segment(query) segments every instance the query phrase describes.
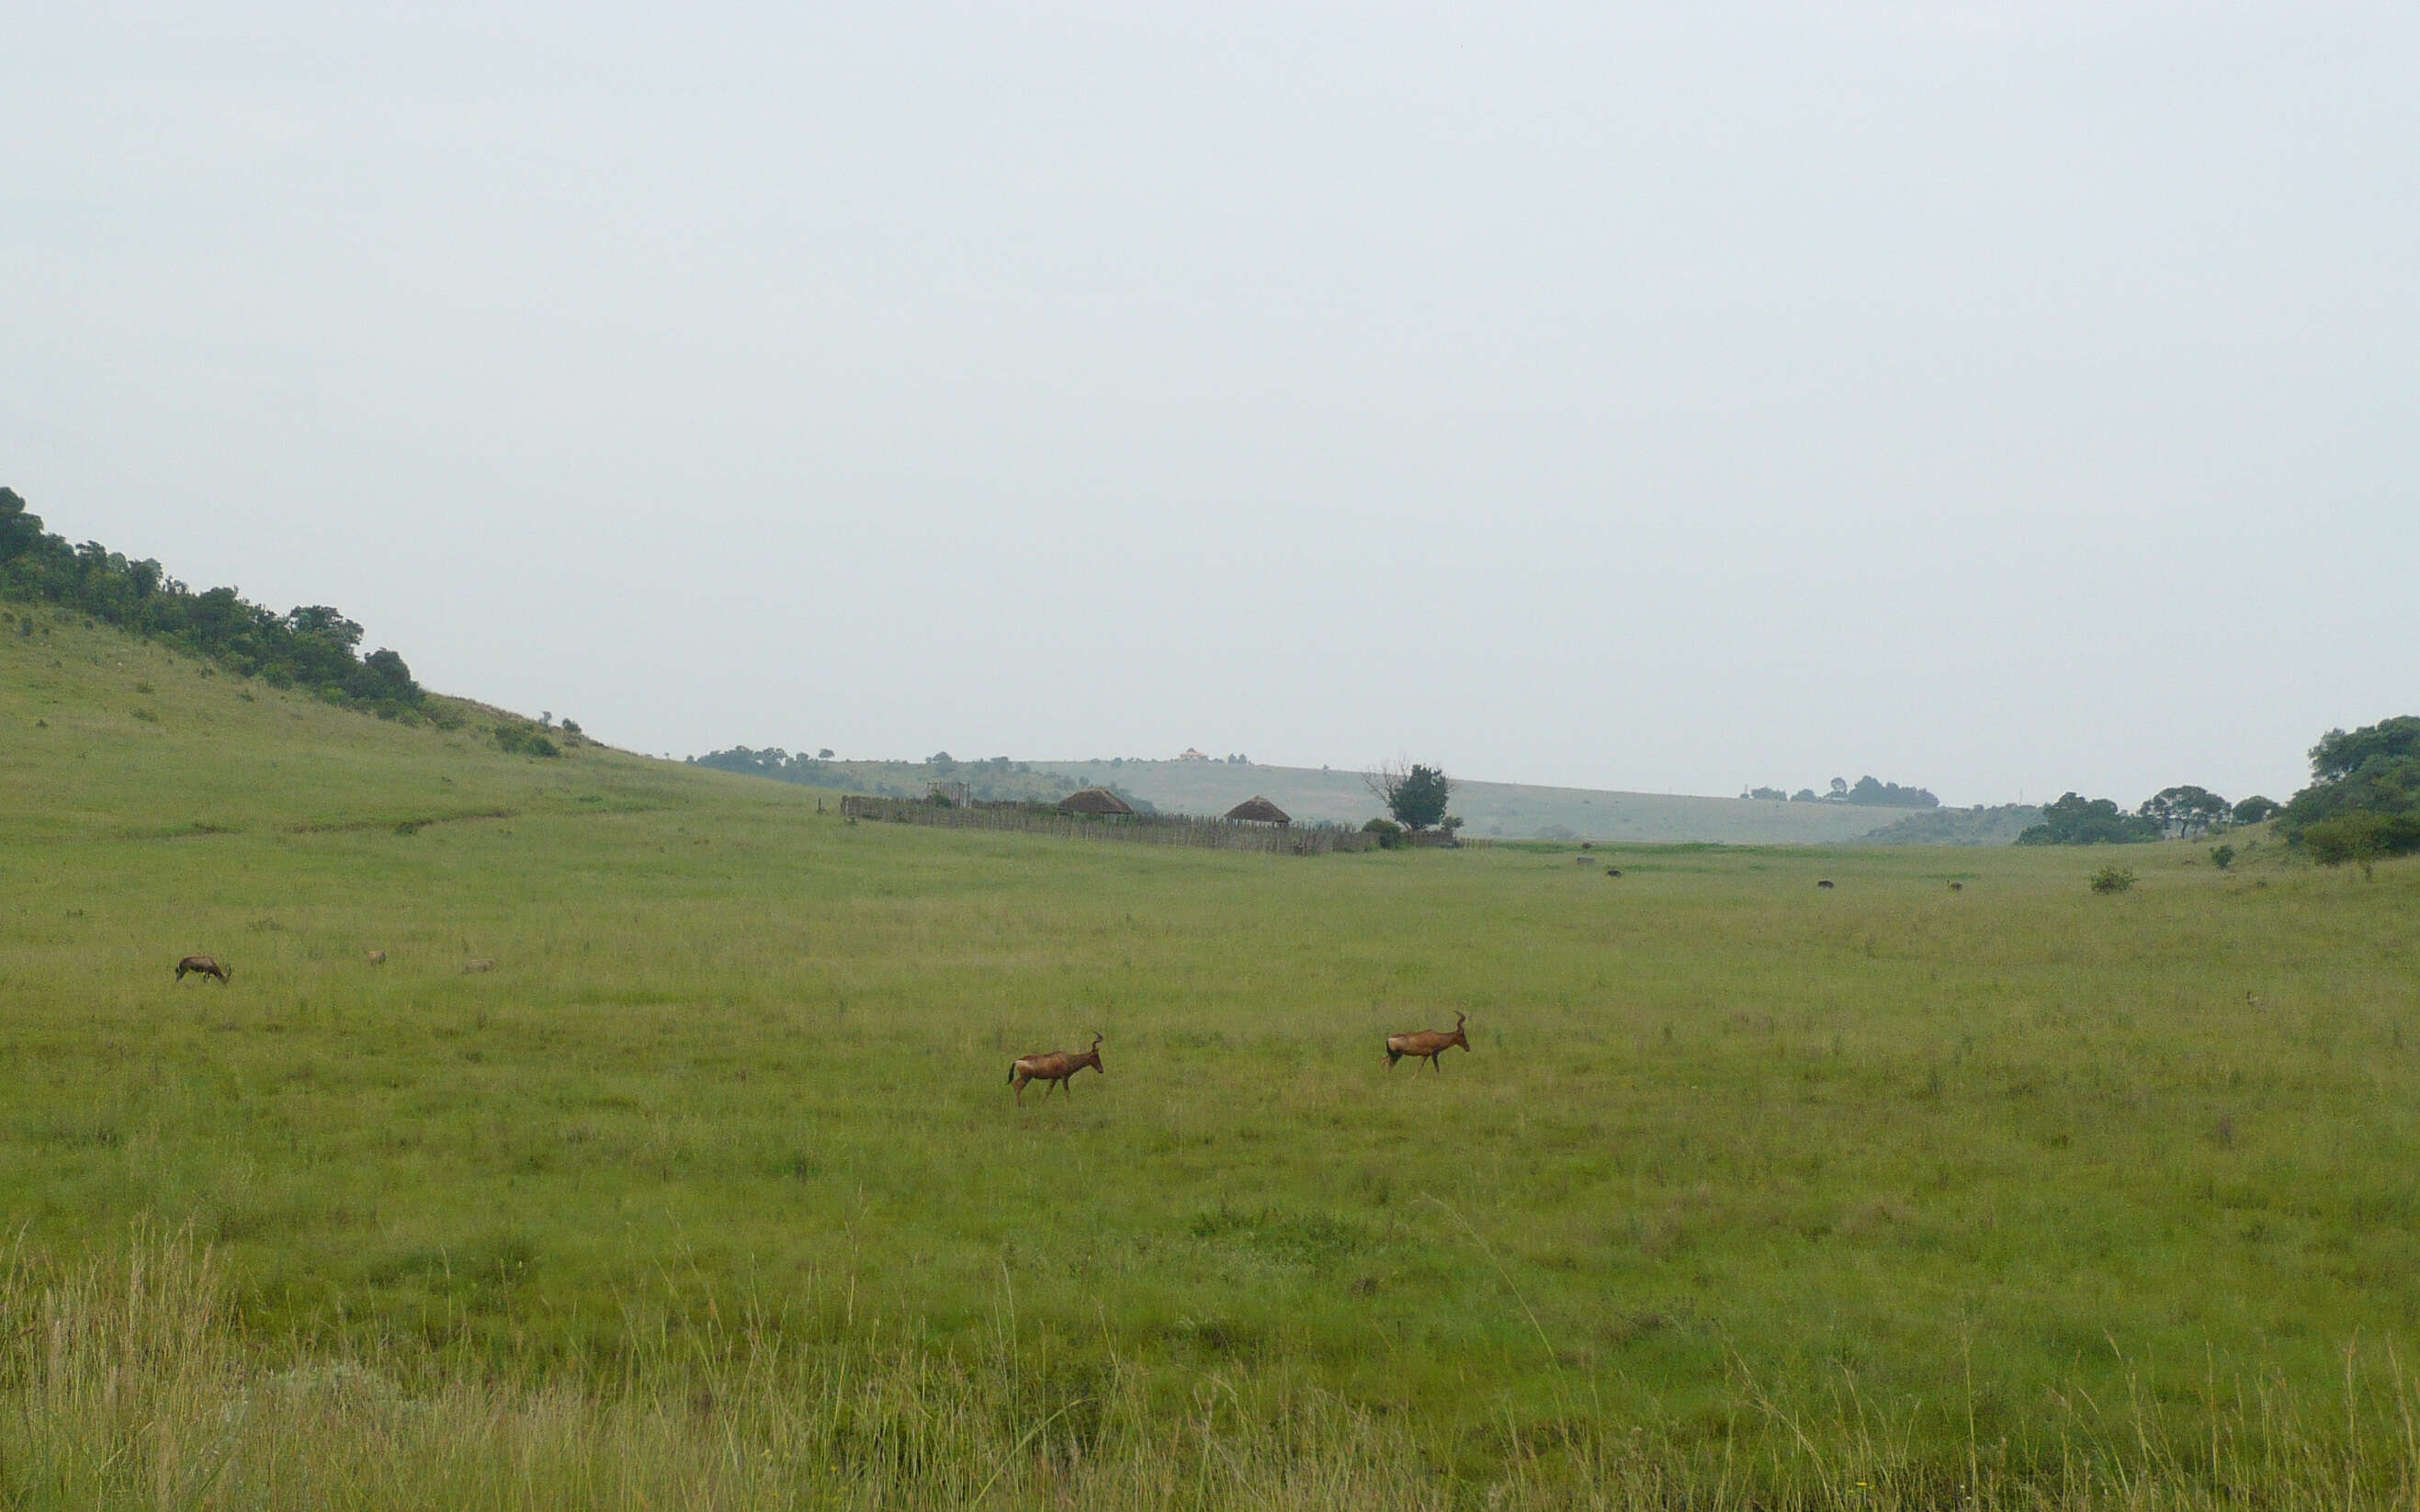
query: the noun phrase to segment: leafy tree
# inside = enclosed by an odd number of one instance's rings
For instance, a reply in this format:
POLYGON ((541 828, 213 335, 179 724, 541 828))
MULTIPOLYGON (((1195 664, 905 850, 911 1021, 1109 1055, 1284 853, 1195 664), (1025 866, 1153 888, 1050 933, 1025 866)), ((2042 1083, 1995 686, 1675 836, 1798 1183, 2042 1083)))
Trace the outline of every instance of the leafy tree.
POLYGON ((2164 837, 2195 838, 2231 816, 2232 807, 2226 800, 2196 785, 2170 786, 2142 803, 2136 814, 2158 825, 2164 837))
POLYGON ((2332 730, 2309 751, 2315 781, 2293 796, 2278 815, 2278 827, 2291 844, 2304 847, 2326 865, 2353 861, 2367 867, 2378 856, 2420 852, 2420 717, 2405 716, 2350 732, 2332 730))
MULTIPOLYGON (((1847 802, 1857 805, 1916 809, 1939 808, 1939 799, 1929 791, 1915 787, 1902 787, 1895 782, 1885 783, 1868 774, 1843 795, 1847 802)), ((1836 779, 1835 790, 1838 794, 1840 788, 1836 779)))
POLYGON ((1388 819, 1373 817, 1361 825, 1362 832, 1375 835, 1381 849, 1394 849, 1404 833, 1403 826, 1388 819))
POLYGON ((2124 843, 2148 841, 2162 839, 2160 827, 2150 820, 2122 813, 2112 799, 2086 799, 2071 791, 2043 808, 2041 822, 2023 831, 2014 842, 2021 845, 2124 843))
POLYGON ((1776 788, 1759 786, 1743 795, 1753 799, 1781 801, 1789 796, 1784 791, 1776 788))
POLYGON ((2408 716, 2390 718, 2349 733, 2341 729, 2329 731, 2308 753, 2316 782, 2336 781, 2350 776, 2373 760, 2420 757, 2420 717, 2408 716))
POLYGON ((2232 807, 2231 815, 2236 824, 2250 825, 2261 823, 2274 816, 2280 811, 2282 806, 2265 796, 2256 795, 2241 800, 2232 807))
POLYGON ((2229 868, 2236 856, 2236 853, 2231 844, 2222 843, 2211 849, 2210 853, 2212 863, 2217 869, 2223 872, 2229 868))
POLYGON ((1451 785, 1443 771, 1415 763, 1405 770, 1388 764, 1365 776, 1365 784, 1404 828, 1417 832, 1438 823, 1446 814, 1451 785))
POLYGON ((832 759, 834 755, 832 748, 821 748, 816 753, 816 759, 820 761, 828 761, 832 759))

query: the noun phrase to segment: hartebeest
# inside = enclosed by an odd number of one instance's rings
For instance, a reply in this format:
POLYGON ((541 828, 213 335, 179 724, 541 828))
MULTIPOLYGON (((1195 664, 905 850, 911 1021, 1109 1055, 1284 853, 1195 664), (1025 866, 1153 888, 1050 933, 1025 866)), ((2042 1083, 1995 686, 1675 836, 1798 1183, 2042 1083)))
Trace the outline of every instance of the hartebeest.
POLYGON ((366 951, 366 963, 373 965, 381 965, 387 963, 388 953, 382 949, 371 949, 366 951))
POLYGON ((1044 1094, 1047 1099, 1052 1089, 1067 1087, 1076 1072, 1088 1066, 1105 1075, 1100 1052, 1103 1037, 1096 1033, 1088 1051, 1083 1053, 1062 1051, 1018 1057, 1012 1065, 1007 1080, 1016 1087, 1017 1102, 1021 1103, 1022 1093, 1029 1081, 1041 1080, 1050 1084, 1044 1094))
POLYGON ((175 968, 176 980, 181 981, 188 973, 212 977, 224 983, 229 982, 230 973, 211 957, 205 955, 188 955, 178 961, 175 968))
POLYGON ((1389 1035, 1386 1042, 1389 1071, 1405 1055, 1428 1059, 1434 1070, 1441 1071, 1440 1057, 1444 1050, 1458 1044, 1467 1052, 1471 1049, 1465 1031, 1466 1015, 1458 1011, 1456 1025, 1451 1031, 1424 1030, 1389 1035))

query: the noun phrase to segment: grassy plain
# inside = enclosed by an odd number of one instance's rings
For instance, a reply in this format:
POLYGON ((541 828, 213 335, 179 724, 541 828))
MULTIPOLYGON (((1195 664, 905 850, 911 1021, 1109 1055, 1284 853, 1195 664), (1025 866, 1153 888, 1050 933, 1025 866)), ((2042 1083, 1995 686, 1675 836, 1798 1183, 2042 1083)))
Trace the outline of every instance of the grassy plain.
POLYGON ((38 636, 0 635, 1 1190, 19 1268, 0 1295, 0 1487, 20 1503, 311 1504, 294 1476, 366 1505, 445 1464, 458 1504, 923 1503, 1381 1504, 1947 1501, 2342 1504, 2413 1497, 2408 1361, 2420 1330, 2420 867, 2316 872, 2261 847, 2222 874, 2194 846, 2132 848, 2133 891, 2096 897, 2084 879, 2112 853, 1611 847, 1277 858, 844 823, 809 791, 584 748, 548 762, 325 708, 45 614, 38 636), (1007 1060, 1102 1031, 1107 1067, 1063 1099, 1009 1101, 1007 1060), (1380 1036, 1463 1012, 1477 1048, 1436 1073, 1385 1070, 1380 1036), (233 984, 168 976, 194 949, 230 964, 233 984))

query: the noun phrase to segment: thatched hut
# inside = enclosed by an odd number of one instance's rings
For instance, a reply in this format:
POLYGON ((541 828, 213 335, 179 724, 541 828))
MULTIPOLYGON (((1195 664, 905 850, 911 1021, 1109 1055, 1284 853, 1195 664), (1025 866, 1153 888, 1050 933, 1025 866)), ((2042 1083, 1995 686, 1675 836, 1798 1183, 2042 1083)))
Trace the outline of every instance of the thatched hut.
POLYGON ((1130 816, 1135 812, 1131 807, 1113 794, 1098 786, 1078 791, 1061 801, 1058 806, 1061 811, 1072 814, 1111 816, 1130 816))
POLYGON ((1260 823, 1284 826, 1290 825, 1290 816, 1264 796, 1256 795, 1227 811, 1223 818, 1232 822, 1260 823))

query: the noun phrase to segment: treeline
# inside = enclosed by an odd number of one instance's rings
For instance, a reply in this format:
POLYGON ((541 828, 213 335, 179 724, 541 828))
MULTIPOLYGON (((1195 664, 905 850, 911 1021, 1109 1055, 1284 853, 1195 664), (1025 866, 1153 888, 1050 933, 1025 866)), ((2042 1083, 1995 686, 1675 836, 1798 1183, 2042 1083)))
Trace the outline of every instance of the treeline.
POLYGON ((1740 795, 1744 798, 1776 801, 1846 803, 1851 805, 1917 810, 1937 809, 1941 802, 1930 790, 1881 780, 1868 774, 1853 785, 1842 778, 1832 779, 1828 792, 1820 794, 1811 788, 1803 788, 1792 794, 1775 787, 1755 787, 1740 795))
POLYGON ((2273 820, 2283 840, 2324 864, 2369 861, 2381 856, 2420 853, 2420 717, 2404 716, 2352 731, 2332 730, 2308 752, 2314 780, 2282 806, 2260 795, 2233 803, 2195 784, 2166 788, 2128 813, 2108 798, 2087 799, 2071 791, 2042 810, 2042 820, 2017 838, 2019 845, 2133 843, 2211 834, 2228 826, 2273 820))
POLYGON ((2041 821, 2018 837, 2017 843, 2068 845, 2148 842, 2169 839, 2200 837, 2228 825, 2257 824, 2276 815, 2281 806, 2258 795, 2233 803, 2197 785, 2184 784, 2164 789, 2129 812, 2108 798, 2087 799, 2071 791, 2043 808, 2041 821))
MULTIPOLYGON (((194 593, 151 559, 132 560, 93 541, 74 546, 45 529, 15 491, 0 486, 0 598, 47 603, 207 657, 242 675, 258 677, 277 687, 302 687, 332 702, 356 706, 388 718, 417 716, 427 697, 399 655, 386 648, 360 656, 363 627, 329 606, 298 607, 281 615, 224 586, 194 593)), ((32 634, 32 619, 20 620, 20 634, 32 634)))
POLYGON ((2323 864, 2367 863, 2379 856, 2420 853, 2420 717, 2404 716, 2350 732, 2332 730, 2309 752, 2315 781, 2289 800, 2278 817, 2278 827, 2291 844, 2302 846, 2323 864))

